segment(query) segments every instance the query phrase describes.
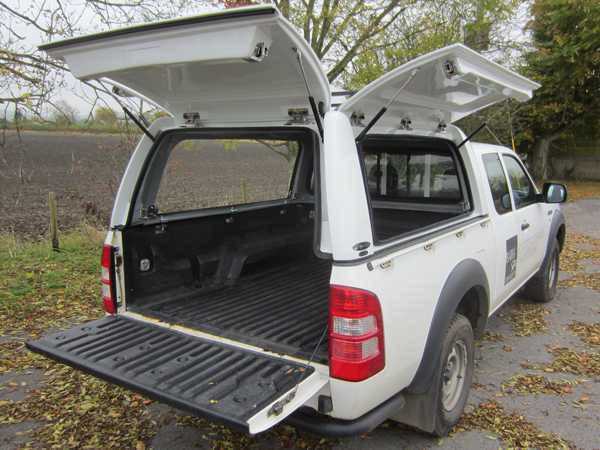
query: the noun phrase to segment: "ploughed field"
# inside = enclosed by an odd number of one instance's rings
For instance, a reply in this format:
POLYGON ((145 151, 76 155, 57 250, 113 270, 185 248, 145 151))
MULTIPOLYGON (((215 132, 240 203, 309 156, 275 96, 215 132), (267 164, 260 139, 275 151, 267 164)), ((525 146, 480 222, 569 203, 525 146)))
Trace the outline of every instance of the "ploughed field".
MULTIPOLYGON (((20 236, 35 237, 47 235, 49 221, 48 192, 55 191, 58 201, 58 221, 60 231, 76 228, 84 222, 104 229, 108 224, 115 196, 128 160, 139 138, 138 134, 96 134, 24 131, 18 135, 13 131, 7 131, 4 136, 0 135, 0 204, 3 216, 0 226, 0 232, 13 232, 20 236)), ((232 147, 216 141, 214 143, 203 141, 200 154, 193 151, 181 153, 177 162, 181 167, 172 166, 182 177, 169 177, 165 200, 174 203, 186 198, 198 207, 212 206, 266 199, 286 186, 290 172, 288 160, 275 152, 270 153, 244 142, 232 147)))
POLYGON ((83 221, 107 225, 118 184, 134 144, 134 140, 120 135, 24 131, 18 135, 12 131, 7 131, 0 150, 0 207, 3 213, 3 219, 0 223, 0 232, 14 232, 19 235, 36 237, 47 233, 49 221, 48 192, 53 190, 57 197, 60 230, 76 227, 83 221))

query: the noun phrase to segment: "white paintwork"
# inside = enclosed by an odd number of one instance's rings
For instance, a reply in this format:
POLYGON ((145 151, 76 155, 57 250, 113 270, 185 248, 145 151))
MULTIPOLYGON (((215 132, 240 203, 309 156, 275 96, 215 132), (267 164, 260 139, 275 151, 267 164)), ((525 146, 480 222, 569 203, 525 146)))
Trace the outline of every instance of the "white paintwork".
MULTIPOLYGON (((64 41, 62 46, 47 50, 52 56, 63 59, 78 79, 104 79, 115 82, 151 100, 168 111, 181 123, 183 112, 199 112, 202 123, 206 125, 284 124, 289 120, 288 108, 309 108, 305 84, 301 75, 294 47, 301 51, 304 68, 310 89, 317 103, 322 101, 324 110, 328 110, 330 103, 330 90, 328 81, 319 61, 311 48, 277 9, 270 4, 235 10, 264 11, 273 13, 246 17, 228 17, 213 22, 189 24, 190 18, 163 22, 167 27, 145 31, 143 26, 133 28, 136 32, 113 37, 100 34, 84 42, 64 41), (268 48, 268 54, 259 61, 252 60, 255 49, 260 43, 268 48)), ((231 9, 223 12, 205 15, 213 18, 233 13, 231 9)))
MULTIPOLYGON (((359 256, 356 243, 368 243, 367 256, 378 250, 391 250, 386 255, 353 265, 334 263, 330 282, 368 290, 378 295, 383 313, 386 366, 381 372, 362 382, 355 383, 329 378, 327 365, 311 363, 316 372, 301 383, 280 416, 268 417, 269 405, 247 421, 251 434, 266 430, 303 405, 316 409, 318 395, 332 396, 334 418, 354 419, 368 412, 410 384, 421 361, 429 329, 443 285, 454 268, 467 258, 480 262, 490 280, 490 315, 530 278, 540 266, 553 211, 560 209, 557 205, 536 204, 502 216, 496 214, 481 158, 485 153, 515 154, 507 148, 469 142, 460 149, 472 195, 472 211, 459 228, 431 237, 431 231, 419 231, 384 244, 374 244, 366 193, 354 136, 359 127, 352 128, 349 118, 352 113, 365 113, 365 122, 397 93, 398 88, 417 70, 376 128, 379 132, 439 137, 459 143, 466 137, 462 131, 449 123, 507 97, 526 100, 538 85, 501 67, 459 44, 427 54, 379 78, 344 103, 339 111, 329 111, 324 118, 324 142, 320 152, 321 251, 331 254, 335 262, 354 260, 359 256), (518 276, 511 284, 504 286, 505 239, 516 234, 527 249, 518 262, 518 276), (447 77, 441 65, 451 59, 458 73, 447 77), (399 120, 409 117, 414 130, 399 130, 399 120), (520 226, 524 219, 532 224, 533 233, 521 233, 520 226), (394 245, 422 237, 419 243, 388 249, 394 245), (441 121, 448 125, 444 132, 435 129, 441 121)), ((289 107, 307 107, 306 93, 291 46, 301 49, 312 95, 329 106, 329 86, 315 55, 277 10, 273 16, 231 20, 208 24, 185 25, 62 46, 51 53, 66 60, 75 75, 84 78, 106 77, 162 105, 176 117, 157 120, 149 129, 153 134, 179 125, 183 111, 199 111, 204 125, 246 125, 285 124, 289 107), (268 43, 271 53, 260 62, 245 62, 257 42, 268 43)), ((134 189, 152 144, 149 138, 142 137, 125 172, 114 206, 107 243, 122 248, 120 226, 126 224, 134 189)), ((177 325, 154 320, 126 310, 123 270, 118 277, 118 294, 122 303, 120 314, 184 333, 297 362, 293 357, 271 353, 255 346, 177 325)))
POLYGON ((350 123, 345 115, 336 111, 331 111, 325 115, 324 161, 323 166, 324 175, 320 181, 325 190, 329 229, 328 238, 331 245, 331 252, 335 260, 351 260, 357 258, 359 252, 353 248, 356 244, 365 242, 369 244, 368 253, 372 251, 372 238, 368 206, 362 173, 360 167, 359 156, 350 123))
MULTIPOLYGON (((126 224, 128 214, 132 205, 130 204, 137 181, 139 179, 144 162, 146 159, 153 143, 149 137, 143 134, 129 161, 118 189, 111 217, 110 226, 112 228, 126 224)), ((160 117, 152 123, 149 129, 150 133, 156 136, 163 130, 174 127, 174 123, 173 119, 169 117, 160 117)))
POLYGON ((385 74, 362 89, 343 104, 339 110, 350 116, 354 113, 360 116, 364 114, 366 123, 385 105, 398 94, 386 113, 377 124, 378 129, 389 127, 398 128, 402 119, 409 118, 414 129, 435 130, 440 122, 447 124, 454 122, 483 108, 509 97, 521 101, 530 100, 533 90, 537 89, 539 85, 493 62, 461 44, 453 44, 417 58, 385 74), (455 75, 447 75, 443 65, 448 61, 452 62, 455 69, 455 75))
POLYGON ((295 388, 278 398, 275 402, 292 395, 293 399, 286 404, 281 414, 277 416, 271 416, 268 414, 272 404, 268 405, 248 420, 249 432, 255 434, 267 430, 284 419, 296 410, 304 405, 316 395, 329 381, 329 376, 316 371, 304 380, 295 388))
MULTIPOLYGON (((522 282, 528 278, 529 273, 538 269, 546 247, 544 237, 547 235, 551 219, 547 214, 548 209, 546 204, 540 203, 534 203, 517 210, 514 196, 511 189, 511 202, 515 224, 515 234, 518 234, 519 238, 517 273, 516 279, 517 283, 522 282), (529 228, 522 230, 521 225, 529 225, 529 228)), ((507 173, 505 158, 513 158, 522 166, 516 155, 512 152, 501 151, 502 162, 506 173, 507 173)), ((536 186, 528 173, 531 183, 536 186)))

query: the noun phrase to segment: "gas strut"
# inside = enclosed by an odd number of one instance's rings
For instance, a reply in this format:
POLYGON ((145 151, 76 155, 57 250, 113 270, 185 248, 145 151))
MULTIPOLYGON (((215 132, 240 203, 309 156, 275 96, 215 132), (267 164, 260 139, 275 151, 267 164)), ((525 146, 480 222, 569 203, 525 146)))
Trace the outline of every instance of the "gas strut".
POLYGON ((488 125, 486 124, 488 123, 484 122, 471 133, 459 144, 458 143, 457 149, 461 147, 478 133, 484 128, 488 125))
POLYGON ((306 89, 310 106, 314 116, 316 125, 322 140, 324 139, 324 133, 320 115, 314 98, 311 93, 303 66, 302 61, 302 56, 301 51, 297 48, 293 48, 296 53, 301 75, 303 79, 306 89))
POLYGON ((412 71, 410 75, 407 79, 398 90, 390 99, 375 115, 355 139, 357 143, 362 142, 368 132, 377 122, 385 113, 389 107, 396 99, 399 95, 414 77, 419 69, 417 68, 412 71))
POLYGON ((127 116, 143 131, 146 136, 148 136, 154 143, 156 140, 156 138, 141 121, 141 120, 136 117, 126 106, 122 105, 122 108, 127 116))

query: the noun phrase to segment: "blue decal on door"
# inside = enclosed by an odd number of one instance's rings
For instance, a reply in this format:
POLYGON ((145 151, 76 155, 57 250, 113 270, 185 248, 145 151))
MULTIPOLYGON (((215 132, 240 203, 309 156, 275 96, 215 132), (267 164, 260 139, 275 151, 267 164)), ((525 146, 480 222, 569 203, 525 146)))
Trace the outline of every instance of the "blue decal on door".
POLYGON ((518 240, 516 235, 506 241, 506 257, 505 280, 505 285, 509 282, 514 279, 516 275, 517 261, 517 248, 518 240))

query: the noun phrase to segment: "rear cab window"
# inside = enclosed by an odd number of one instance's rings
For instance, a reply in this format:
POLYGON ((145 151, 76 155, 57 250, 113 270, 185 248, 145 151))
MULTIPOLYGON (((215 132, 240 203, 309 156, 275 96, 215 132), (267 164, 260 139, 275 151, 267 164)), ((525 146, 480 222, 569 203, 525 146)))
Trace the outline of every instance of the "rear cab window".
POLYGON ((368 138, 362 145, 361 152, 366 187, 371 211, 373 234, 376 242, 386 242, 402 236, 412 231, 430 228, 452 219, 471 210, 470 196, 462 162, 453 144, 444 139, 403 136, 376 135, 368 138))

